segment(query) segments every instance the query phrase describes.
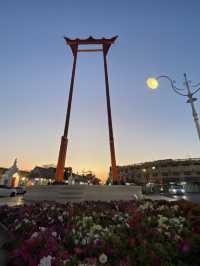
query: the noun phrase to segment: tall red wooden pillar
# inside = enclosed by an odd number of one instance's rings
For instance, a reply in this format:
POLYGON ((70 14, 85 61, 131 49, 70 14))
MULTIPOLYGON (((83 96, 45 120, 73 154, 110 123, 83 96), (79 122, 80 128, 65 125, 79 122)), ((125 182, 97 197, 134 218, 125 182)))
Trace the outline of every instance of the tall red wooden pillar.
POLYGON ((55 179, 58 182, 63 182, 64 178, 64 170, 66 157, 68 140, 68 132, 70 116, 71 112, 71 108, 73 93, 74 84, 76 65, 77 60, 78 44, 73 44, 75 45, 71 45, 72 52, 74 57, 72 70, 70 86, 68 101, 68 105, 67 109, 65 125, 64 129, 64 133, 62 137, 61 136, 61 141, 57 166, 56 170, 55 179))
POLYGON ((113 132, 112 121, 111 106, 110 102, 109 83, 108 77, 107 62, 107 54, 111 44, 103 44, 103 53, 104 65, 105 77, 106 95, 107 110, 108 120, 109 138, 110 149, 111 161, 111 170, 112 180, 113 184, 117 184, 119 182, 117 172, 116 162, 115 153, 114 139, 113 132))

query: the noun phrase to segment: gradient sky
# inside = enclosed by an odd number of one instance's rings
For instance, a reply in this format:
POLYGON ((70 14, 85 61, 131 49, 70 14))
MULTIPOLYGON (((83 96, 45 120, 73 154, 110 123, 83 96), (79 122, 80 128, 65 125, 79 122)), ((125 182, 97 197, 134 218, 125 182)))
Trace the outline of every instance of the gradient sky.
MULTIPOLYGON (((49 0, 26 0, 10 1, 0 0, 0 122, 1 126, 0 135, 0 166, 10 166, 16 156, 20 168, 29 169, 36 165, 56 163, 57 159, 61 136, 63 132, 72 62, 71 50, 64 43, 63 36, 84 38, 90 35, 97 37, 119 35, 119 39, 110 50, 109 57, 109 74, 113 121, 117 163, 121 165, 166 158, 176 158, 199 157, 199 143, 195 127, 192 119, 190 106, 185 103, 186 99, 175 94, 170 90, 169 82, 162 80, 160 89, 156 91, 151 91, 146 88, 145 81, 147 77, 167 74, 177 80, 177 85, 182 86, 184 71, 195 82, 200 81, 200 15, 200 2, 196 0, 170 0, 166 1, 154 0, 139 1, 127 0, 76 0, 61 0, 57 1, 49 0)), ((72 166, 75 171, 94 170, 99 177, 106 177, 110 163, 104 77, 102 55, 98 54, 93 57, 83 57, 81 54, 78 60, 70 125, 67 161, 66 165, 72 166)), ((199 113, 199 101, 196 106, 199 113)))

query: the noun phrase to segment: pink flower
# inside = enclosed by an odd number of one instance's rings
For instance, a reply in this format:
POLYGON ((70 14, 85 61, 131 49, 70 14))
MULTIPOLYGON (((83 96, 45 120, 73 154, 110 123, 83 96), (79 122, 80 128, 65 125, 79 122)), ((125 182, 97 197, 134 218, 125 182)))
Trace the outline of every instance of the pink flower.
POLYGON ((180 249, 183 253, 187 253, 190 249, 190 246, 188 242, 186 241, 182 241, 180 244, 180 249))
POLYGON ((50 238, 47 240, 47 248, 50 253, 53 252, 55 252, 57 250, 57 246, 58 246, 56 241, 54 239, 50 238))
POLYGON ((81 248, 77 247, 76 246, 74 250, 77 255, 82 254, 82 252, 83 252, 81 248))
POLYGON ((62 259, 67 260, 71 259, 70 258, 70 256, 68 252, 69 251, 64 251, 60 253, 60 254, 62 258, 62 259))
POLYGON ((89 265, 96 265, 97 261, 97 258, 93 257, 89 258, 87 258, 86 261, 87 261, 89 265))

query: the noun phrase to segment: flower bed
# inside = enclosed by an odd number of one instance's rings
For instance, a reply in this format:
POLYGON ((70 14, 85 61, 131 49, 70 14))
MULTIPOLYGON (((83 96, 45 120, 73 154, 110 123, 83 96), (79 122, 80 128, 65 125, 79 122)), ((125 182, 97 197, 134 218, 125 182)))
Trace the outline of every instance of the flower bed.
POLYGON ((7 226, 11 236, 4 247, 10 252, 9 261, 9 265, 26 266, 42 266, 46 265, 58 266, 62 265, 69 266, 110 265, 117 266, 140 265, 144 266, 157 265, 164 265, 169 266, 176 265, 180 266, 193 265, 200 265, 200 205, 189 203, 184 201, 180 202, 172 203, 161 201, 152 201, 147 200, 143 201, 93 202, 71 203, 63 204, 43 202, 21 207, 0 207, 0 222, 7 226))

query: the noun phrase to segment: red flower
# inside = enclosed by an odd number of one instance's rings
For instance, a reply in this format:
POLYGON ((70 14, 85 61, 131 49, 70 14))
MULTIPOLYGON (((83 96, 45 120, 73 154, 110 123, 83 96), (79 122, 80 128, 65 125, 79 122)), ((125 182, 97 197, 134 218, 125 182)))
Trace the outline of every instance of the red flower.
POLYGON ((136 245, 136 241, 135 238, 130 238, 128 241, 129 245, 132 247, 134 247, 136 245))
POLYGON ((31 238, 27 240, 24 242, 28 245, 29 249, 31 249, 37 246, 38 244, 38 239, 34 238, 31 238))
POLYGON ((181 252, 186 253, 190 250, 190 244, 186 241, 182 241, 180 244, 179 249, 180 247, 181 252))

